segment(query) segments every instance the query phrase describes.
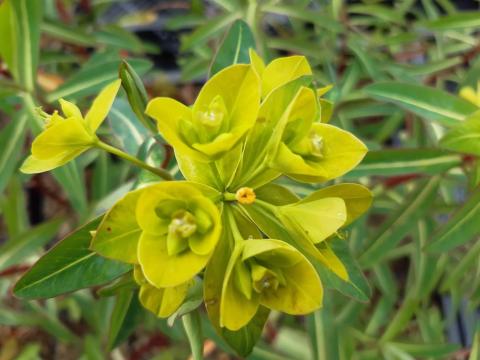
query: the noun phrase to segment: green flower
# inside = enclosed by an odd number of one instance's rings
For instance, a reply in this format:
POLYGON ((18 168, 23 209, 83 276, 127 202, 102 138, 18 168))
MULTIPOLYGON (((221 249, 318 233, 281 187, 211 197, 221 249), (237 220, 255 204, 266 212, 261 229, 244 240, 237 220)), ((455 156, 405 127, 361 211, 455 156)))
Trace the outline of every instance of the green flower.
POLYGON ((93 146, 97 138, 95 133, 98 128, 106 117, 110 109, 121 84, 121 80, 116 80, 104 88, 95 99, 90 109, 84 118, 76 105, 60 98, 60 103, 62 110, 64 116, 59 115, 56 110, 52 115, 44 114, 45 122, 45 128, 35 139, 32 144, 31 150, 32 154, 24 162, 20 170, 25 173, 39 173, 54 169, 65 164, 93 146))
POLYGON ((249 65, 233 65, 224 69, 208 80, 201 90, 192 108, 188 107, 173 99, 161 97, 151 100, 147 106, 146 113, 157 121, 159 131, 178 153, 196 160, 205 162, 217 159, 221 157, 238 143, 255 122, 257 116, 260 100, 258 77, 249 65))
POLYGON ((220 326, 225 327, 230 330, 238 330, 247 324, 253 317, 260 306, 287 313, 296 315, 309 313, 321 307, 323 294, 322 284, 314 268, 302 254, 293 247, 279 240, 265 239, 250 239, 237 243, 228 264, 223 284, 220 307, 220 326))

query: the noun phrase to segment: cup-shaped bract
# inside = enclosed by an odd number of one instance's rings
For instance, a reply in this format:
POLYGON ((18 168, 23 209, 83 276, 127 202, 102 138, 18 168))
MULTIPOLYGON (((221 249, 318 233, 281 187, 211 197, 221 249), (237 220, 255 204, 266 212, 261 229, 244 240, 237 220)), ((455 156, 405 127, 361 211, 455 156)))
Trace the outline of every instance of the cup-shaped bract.
POLYGON ((60 98, 60 103, 62 110, 64 116, 59 115, 57 111, 50 115, 44 113, 45 128, 35 139, 32 144, 31 150, 32 154, 26 159, 20 170, 25 173, 39 173, 54 169, 65 164, 93 146, 97 138, 95 133, 98 128, 106 117, 110 109, 121 84, 120 80, 116 80, 104 88, 94 100, 90 109, 84 118, 76 105, 60 98))
POLYGON ((185 299, 189 288, 194 283, 191 280, 173 287, 163 288, 158 288, 148 282, 139 266, 134 266, 134 277, 135 281, 139 286, 139 298, 140 302, 144 307, 157 316, 163 318, 168 317, 174 313, 178 309, 185 299))
POLYGON ((138 242, 137 255, 143 273, 148 281, 157 288, 171 287, 179 285, 191 279, 205 267, 211 256, 219 239, 221 231, 220 213, 216 205, 191 183, 181 182, 169 182, 152 188, 148 191, 142 192, 138 199, 136 207, 136 220, 142 231, 138 242))
POLYGON ((237 330, 243 327, 252 319, 260 305, 275 310, 295 315, 307 314, 321 307, 323 296, 323 288, 319 277, 312 265, 298 250, 283 241, 271 239, 251 239, 237 242, 228 264, 223 284, 220 308, 220 326, 225 327, 230 330, 237 330))
POLYGON ((323 182, 341 176, 356 166, 364 158, 368 148, 357 138, 353 134, 332 125, 318 122, 317 102, 315 90, 302 88, 294 100, 288 119, 283 129, 282 137, 275 154, 270 161, 270 167, 297 180, 305 182, 323 182))
POLYGON ((312 242, 316 244, 321 242, 339 230, 345 223, 347 219, 347 211, 344 200, 339 197, 327 197, 303 203, 305 202, 300 201, 296 203, 278 207, 278 212, 284 224, 289 228, 300 230, 304 232, 312 242))
POLYGON ((206 162, 218 159, 235 146, 253 125, 256 119, 260 102, 260 86, 258 77, 250 65, 240 64, 227 67, 208 80, 201 90, 192 108, 190 108, 171 98, 159 97, 150 101, 145 113, 156 120, 159 131, 178 153, 198 161, 206 162))

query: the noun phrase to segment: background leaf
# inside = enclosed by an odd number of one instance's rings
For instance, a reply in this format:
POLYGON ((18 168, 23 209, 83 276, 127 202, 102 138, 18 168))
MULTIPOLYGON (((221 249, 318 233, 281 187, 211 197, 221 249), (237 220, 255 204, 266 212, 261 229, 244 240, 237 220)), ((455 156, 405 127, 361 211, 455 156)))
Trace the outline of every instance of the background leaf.
POLYGON ((244 63, 249 63, 249 49, 251 48, 255 49, 255 39, 248 25, 243 20, 236 20, 230 28, 216 54, 210 69, 210 77, 222 69, 233 64, 244 63))

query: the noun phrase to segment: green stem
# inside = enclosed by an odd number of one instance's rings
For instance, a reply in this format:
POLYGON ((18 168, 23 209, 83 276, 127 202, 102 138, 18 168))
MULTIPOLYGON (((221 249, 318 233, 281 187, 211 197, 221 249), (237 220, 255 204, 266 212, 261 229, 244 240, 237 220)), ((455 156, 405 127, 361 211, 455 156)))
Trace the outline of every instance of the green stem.
POLYGON ((97 140, 94 145, 99 148, 117 156, 126 160, 140 167, 157 175, 166 180, 173 180, 172 175, 167 171, 163 169, 159 168, 153 167, 133 156, 118 149, 99 140, 97 140))
POLYGON ((203 360, 203 340, 201 323, 201 319, 197 309, 182 316, 182 320, 185 331, 191 347, 192 355, 193 360, 203 360))
POLYGON ((43 123, 39 118, 36 109, 35 101, 30 93, 23 93, 22 97, 25 107, 28 111, 30 115, 31 119, 30 124, 31 122, 32 129, 35 134, 36 134, 40 133, 43 127, 43 123))
POLYGON ((223 200, 226 201, 236 201, 236 194, 234 193, 226 192, 224 193, 223 194, 223 200))

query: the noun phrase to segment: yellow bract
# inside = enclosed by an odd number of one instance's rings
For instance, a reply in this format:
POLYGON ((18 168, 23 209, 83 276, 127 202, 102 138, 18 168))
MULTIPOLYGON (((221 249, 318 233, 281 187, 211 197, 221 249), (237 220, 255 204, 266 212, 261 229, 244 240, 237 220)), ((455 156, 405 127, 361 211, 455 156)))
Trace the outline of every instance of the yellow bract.
POLYGON ((146 113, 157 121, 158 128, 160 132, 179 154, 188 156, 195 160, 207 162, 221 157, 235 146, 252 126, 257 117, 260 99, 259 79, 250 65, 233 65, 219 72, 206 83, 200 92, 192 108, 190 108, 171 98, 156 98, 150 101, 147 107, 146 113))
POLYGON ((94 101, 85 118, 83 118, 81 112, 75 104, 62 99, 60 101, 61 108, 64 116, 60 116, 57 111, 50 115, 45 115, 45 128, 33 141, 31 150, 32 154, 25 161, 20 170, 25 173, 38 173, 47 171, 56 168, 65 164, 93 146, 97 138, 95 132, 107 115, 109 111, 122 81, 117 80, 106 86, 100 93, 94 101))
POLYGON ((299 77, 306 75, 311 75, 312 71, 308 62, 304 56, 297 56, 299 55, 277 58, 265 66, 264 62, 253 49, 250 49, 250 60, 257 73, 261 78, 262 98, 264 98, 273 90, 299 77))
POLYGON ((309 313, 321 307, 323 294, 323 288, 320 280, 314 268, 302 254, 293 247, 279 240, 267 239, 252 239, 237 243, 227 267, 222 290, 220 309, 220 325, 231 330, 238 330, 247 324, 256 313, 260 305, 275 310, 296 315, 309 313))
POLYGON ((192 280, 174 287, 162 288, 158 288, 149 283, 141 271, 140 267, 136 266, 134 269, 134 276, 135 280, 140 287, 139 294, 139 299, 142 305, 157 316, 162 318, 170 316, 177 310, 184 300, 187 294, 189 287, 193 284, 192 280))
POLYGON ((221 231, 220 214, 215 204, 193 185, 185 182, 171 182, 160 184, 142 192, 136 206, 136 218, 142 232, 138 242, 137 254, 139 263, 145 276, 151 284, 159 288, 176 286, 191 279, 205 267, 212 254, 219 239, 221 231))

